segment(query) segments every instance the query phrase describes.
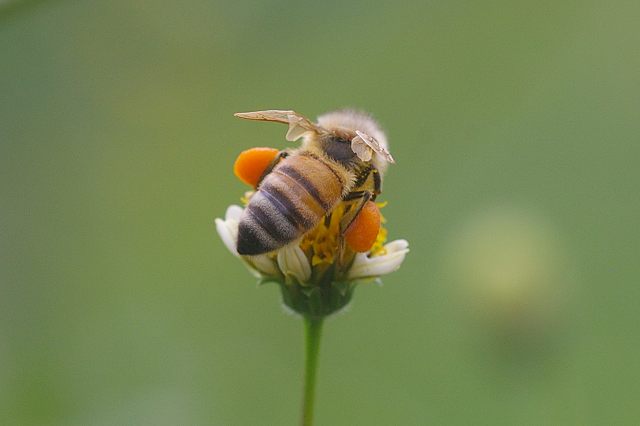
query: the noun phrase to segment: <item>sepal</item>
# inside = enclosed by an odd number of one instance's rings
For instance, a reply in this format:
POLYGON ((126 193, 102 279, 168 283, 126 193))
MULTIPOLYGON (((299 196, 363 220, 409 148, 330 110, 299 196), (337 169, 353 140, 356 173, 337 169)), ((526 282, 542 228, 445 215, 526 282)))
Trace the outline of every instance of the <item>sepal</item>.
POLYGON ((355 287, 355 283, 345 282, 333 282, 323 286, 306 287, 296 283, 290 284, 280 283, 281 290, 284 304, 293 311, 303 316, 326 317, 343 309, 350 303, 355 287))

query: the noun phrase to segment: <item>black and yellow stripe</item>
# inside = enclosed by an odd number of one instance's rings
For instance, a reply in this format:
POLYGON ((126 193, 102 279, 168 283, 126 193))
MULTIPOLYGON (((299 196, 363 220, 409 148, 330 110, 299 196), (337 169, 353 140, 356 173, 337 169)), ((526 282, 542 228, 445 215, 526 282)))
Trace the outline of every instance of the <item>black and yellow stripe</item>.
POLYGON ((238 252, 243 255, 257 255, 275 250, 291 242, 313 228, 328 213, 332 210, 341 197, 344 186, 341 176, 335 172, 326 160, 306 152, 284 158, 261 182, 259 189, 252 197, 240 220, 238 236, 238 252))

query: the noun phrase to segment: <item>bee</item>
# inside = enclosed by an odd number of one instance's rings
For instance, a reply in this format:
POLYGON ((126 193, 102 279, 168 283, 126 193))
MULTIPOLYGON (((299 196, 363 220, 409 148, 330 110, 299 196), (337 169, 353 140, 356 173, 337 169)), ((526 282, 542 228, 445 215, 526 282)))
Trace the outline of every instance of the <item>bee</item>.
POLYGON ((374 200, 382 191, 382 176, 388 164, 395 162, 388 150, 387 139, 377 122, 365 113, 352 110, 340 110, 321 115, 315 123, 294 111, 280 110, 268 110, 255 112, 235 113, 236 117, 252 120, 277 122, 289 125, 286 139, 292 142, 302 138, 300 148, 282 150, 262 175, 239 221, 237 247, 238 253, 242 255, 256 255, 270 252, 296 241, 330 215, 338 204, 345 201, 354 201, 355 207, 341 219, 340 228, 343 233, 368 200, 374 200))

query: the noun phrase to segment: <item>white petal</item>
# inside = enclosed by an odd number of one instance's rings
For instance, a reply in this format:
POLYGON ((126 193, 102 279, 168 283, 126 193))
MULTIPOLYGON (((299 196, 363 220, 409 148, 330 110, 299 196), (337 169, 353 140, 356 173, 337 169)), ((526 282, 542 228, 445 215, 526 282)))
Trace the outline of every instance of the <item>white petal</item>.
POLYGON ((254 256, 247 256, 246 260, 252 264, 254 268, 262 274, 270 276, 278 276, 279 273, 277 265, 275 261, 266 255, 258 255, 254 256))
POLYGON ((232 205, 227 208, 225 215, 225 220, 219 219, 215 219, 216 227, 217 231, 225 245, 233 255, 242 259, 252 274, 260 279, 263 275, 271 276, 278 276, 279 272, 275 261, 266 255, 250 256, 240 256, 237 252, 237 241, 239 220, 244 210, 241 206, 232 205))
POLYGON ((239 256, 236 245, 238 230, 238 222, 234 220, 224 220, 217 218, 215 220, 217 232, 225 245, 231 253, 235 256, 239 256))
POLYGON ((369 277, 376 277, 388 274, 398 269, 404 260, 405 256, 409 252, 407 240, 397 240, 384 246, 388 253, 382 256, 368 257, 364 252, 357 255, 351 268, 347 276, 348 279, 355 279, 369 277))
POLYGON ((237 222, 239 222, 240 217, 244 209, 242 207, 235 205, 230 205, 227 209, 225 215, 225 220, 234 220, 237 222))
POLYGON ((304 253, 296 243, 284 247, 278 251, 277 260, 280 269, 285 276, 289 275, 295 277, 300 283, 304 283, 308 281, 311 275, 311 267, 304 253))
POLYGON ((395 240, 385 245, 384 247, 387 253, 389 253, 403 250, 408 249, 408 241, 403 239, 399 239, 401 240, 395 240))
POLYGON ((217 218, 215 220, 217 231, 226 247, 228 248, 230 252, 236 256, 240 256, 237 252, 237 247, 238 225, 240 217, 244 209, 242 207, 235 205, 230 205, 225 212, 225 218, 224 220, 217 218))

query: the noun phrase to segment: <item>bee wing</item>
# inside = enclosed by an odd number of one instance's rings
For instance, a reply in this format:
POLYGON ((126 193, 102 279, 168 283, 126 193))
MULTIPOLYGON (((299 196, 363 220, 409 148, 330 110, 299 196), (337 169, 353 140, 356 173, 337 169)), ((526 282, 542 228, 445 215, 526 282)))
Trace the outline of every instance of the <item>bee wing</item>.
POLYGON ((239 113, 235 113, 234 116, 245 119, 263 121, 280 122, 278 123, 288 124, 289 128, 286 135, 286 141, 295 141, 301 137, 306 133, 311 132, 318 134, 325 132, 326 131, 302 115, 290 110, 265 110, 261 111, 239 113))
POLYGON ((366 162, 371 160, 372 156, 372 152, 371 148, 367 145, 361 137, 357 136, 352 139, 351 144, 351 149, 361 160, 366 162))
POLYGON ((357 136, 352 139, 351 144, 352 149, 361 160, 368 161, 372 158, 372 151, 382 156, 388 163, 395 163, 395 161, 391 154, 374 138, 362 131, 356 130, 357 136))

